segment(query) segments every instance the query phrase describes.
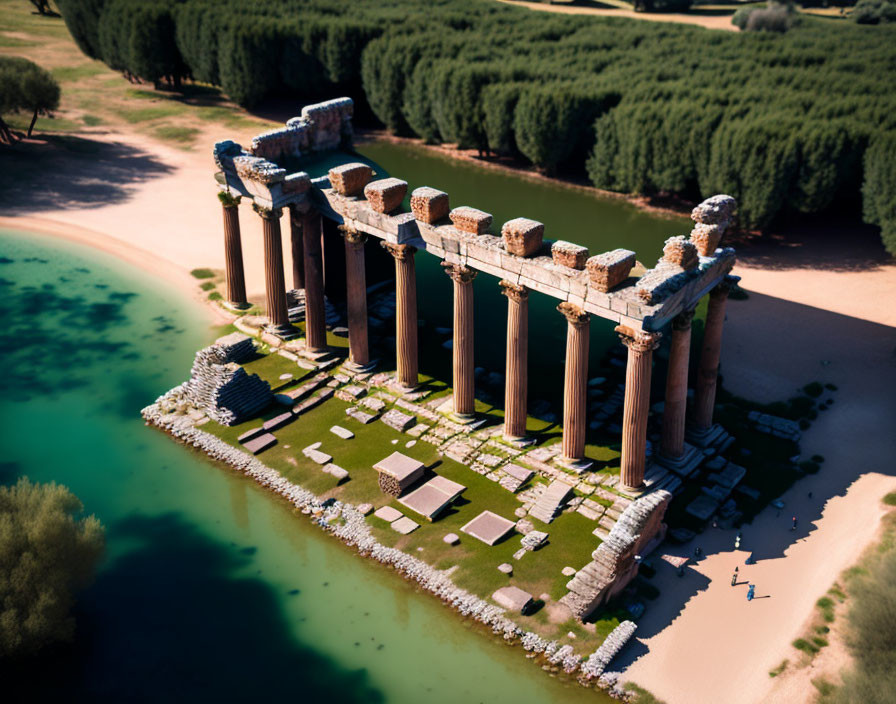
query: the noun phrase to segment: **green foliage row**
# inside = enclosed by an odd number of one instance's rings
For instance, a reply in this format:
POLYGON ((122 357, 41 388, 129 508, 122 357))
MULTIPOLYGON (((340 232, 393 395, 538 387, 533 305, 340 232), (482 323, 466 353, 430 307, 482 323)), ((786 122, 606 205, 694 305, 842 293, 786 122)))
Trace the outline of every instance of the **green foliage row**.
POLYGON ((49 644, 72 638, 75 624, 70 612, 76 592, 92 581, 95 568, 104 550, 104 529, 95 516, 81 517, 82 504, 67 488, 54 484, 33 484, 24 477, 14 486, 0 488, 0 658, 33 654, 49 644))
POLYGON ((27 59, 15 57, 0 56, 0 141, 11 142, 12 136, 1 115, 19 111, 26 111, 32 114, 32 122, 27 134, 30 135, 38 115, 47 113, 58 107, 60 96, 59 85, 49 72, 27 59))
POLYGON ((866 220, 880 226, 888 249, 896 253, 896 157, 892 148, 896 119, 896 28, 829 22, 805 16, 787 32, 714 32, 686 25, 538 13, 485 0, 381 0, 359 3, 348 0, 267 0, 248 4, 237 0, 60 0, 60 8, 72 33, 85 53, 148 79, 187 77, 219 85, 240 104, 250 106, 270 95, 289 95, 298 105, 343 93, 351 95, 392 131, 488 152, 522 157, 546 172, 583 173, 599 188, 651 195, 671 193, 695 200, 723 191, 739 199, 741 224, 761 230, 785 213, 818 213, 833 207, 856 210, 861 198, 866 220))

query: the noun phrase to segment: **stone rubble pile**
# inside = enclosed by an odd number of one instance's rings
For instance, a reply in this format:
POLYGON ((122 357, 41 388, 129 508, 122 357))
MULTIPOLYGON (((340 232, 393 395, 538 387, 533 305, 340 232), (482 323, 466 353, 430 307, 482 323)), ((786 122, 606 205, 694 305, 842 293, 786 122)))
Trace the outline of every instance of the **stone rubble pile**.
POLYGON ((381 545, 372 534, 362 512, 351 504, 331 499, 324 501, 311 492, 291 482, 256 458, 195 427, 190 416, 166 412, 161 404, 164 396, 155 403, 143 409, 141 413, 146 422, 159 428, 185 444, 203 451, 211 458, 225 463, 286 499, 304 514, 311 516, 316 525, 357 549, 360 554, 392 567, 406 578, 415 582, 463 615, 483 624, 508 641, 519 641, 527 652, 545 655, 552 664, 560 664, 568 674, 580 669, 583 658, 573 653, 570 645, 562 646, 556 641, 549 641, 535 633, 523 629, 505 615, 504 610, 455 585, 447 574, 400 550, 381 545))
POLYGON ((272 402, 273 396, 269 384, 256 375, 250 375, 238 364, 253 355, 255 351, 251 338, 240 333, 234 333, 218 340, 214 344, 197 352, 191 371, 191 379, 180 387, 187 402, 195 408, 203 410, 209 417, 223 425, 234 425, 256 416, 272 402))
POLYGON ((614 657, 619 653, 632 637, 637 627, 634 622, 627 620, 621 623, 609 634, 604 642, 580 667, 583 676, 590 678, 600 677, 614 657))
POLYGON ((797 422, 787 419, 758 412, 759 411, 752 411, 748 414, 748 418, 755 426, 757 431, 777 437, 798 442, 801 436, 801 431, 797 422))

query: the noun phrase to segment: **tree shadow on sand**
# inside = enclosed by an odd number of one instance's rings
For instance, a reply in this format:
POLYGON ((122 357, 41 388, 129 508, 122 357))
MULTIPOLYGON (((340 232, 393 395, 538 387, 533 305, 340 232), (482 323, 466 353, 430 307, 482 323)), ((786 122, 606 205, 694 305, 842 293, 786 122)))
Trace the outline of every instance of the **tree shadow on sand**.
POLYGON ((385 696, 371 685, 366 670, 348 671, 310 646, 296 639, 278 602, 279 598, 264 581, 244 575, 253 558, 248 550, 218 542, 175 513, 158 516, 133 516, 111 526, 111 533, 135 546, 104 569, 93 587, 81 597, 76 641, 72 645, 3 673, 4 693, 28 695, 28 701, 110 701, 149 702, 176 701, 289 701, 298 696, 302 701, 382 702, 385 696))
POLYGON ((107 142, 66 135, 46 136, 43 142, 20 143, 0 149, 0 209, 6 215, 19 215, 48 210, 97 207, 126 201, 136 186, 151 179, 170 174, 174 169, 149 152, 121 142, 107 142))

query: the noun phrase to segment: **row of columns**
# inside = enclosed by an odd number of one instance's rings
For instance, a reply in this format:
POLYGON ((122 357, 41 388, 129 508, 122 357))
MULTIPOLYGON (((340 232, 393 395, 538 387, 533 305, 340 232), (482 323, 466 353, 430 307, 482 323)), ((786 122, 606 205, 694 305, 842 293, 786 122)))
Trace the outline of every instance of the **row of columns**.
MULTIPOLYGON (((616 329, 628 351, 622 433, 621 483, 633 489, 642 485, 645 471, 647 418, 649 413, 652 354, 660 342, 660 333, 636 331, 621 326, 616 329)), ((567 320, 567 349, 564 382, 562 461, 573 464, 585 461, 590 314, 571 303, 563 302, 557 307, 567 320)), ((325 320, 320 213, 313 209, 302 214, 290 206, 290 221, 294 286, 305 290, 306 320, 306 348, 318 353, 327 349, 325 320)), ((503 280, 499 283, 508 301, 504 437, 513 440, 525 439, 528 395, 528 289, 503 280)), ((473 281, 477 272, 469 267, 442 263, 454 286, 453 371, 453 408, 457 417, 472 417, 475 411, 473 334, 474 320, 473 281)), ((408 391, 419 385, 415 248, 408 244, 380 243, 394 257, 396 270, 396 381, 408 391)), ((673 460, 684 456, 691 327, 694 310, 682 312, 671 324, 669 361, 660 453, 673 460)), ((711 290, 693 403, 693 425, 696 433, 706 432, 711 428, 720 356, 722 330, 730 282, 728 278, 711 290)), ((350 364, 363 369, 370 364, 368 334, 364 246, 367 236, 344 226, 350 364)), ((280 226, 281 211, 253 205, 263 222, 267 312, 273 327, 288 326, 280 226)), ((245 304, 245 288, 237 207, 239 198, 222 199, 224 210, 225 251, 228 298, 232 304, 245 304)))

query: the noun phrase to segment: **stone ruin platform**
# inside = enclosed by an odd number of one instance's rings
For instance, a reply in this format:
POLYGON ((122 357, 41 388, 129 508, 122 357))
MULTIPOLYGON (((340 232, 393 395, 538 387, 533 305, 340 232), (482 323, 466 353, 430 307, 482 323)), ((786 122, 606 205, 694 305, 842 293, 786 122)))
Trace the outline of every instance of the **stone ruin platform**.
POLYGON ((482 542, 490 546, 494 545, 515 528, 515 523, 490 511, 486 510, 481 513, 475 518, 462 527, 461 531, 476 538, 482 542))
POLYGON ((440 476, 436 476, 409 493, 398 499, 398 502, 432 522, 466 490, 465 486, 440 476))

